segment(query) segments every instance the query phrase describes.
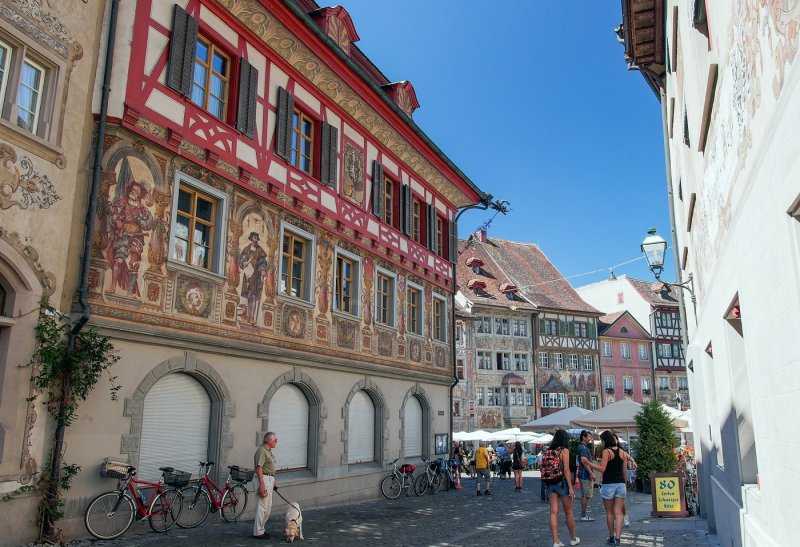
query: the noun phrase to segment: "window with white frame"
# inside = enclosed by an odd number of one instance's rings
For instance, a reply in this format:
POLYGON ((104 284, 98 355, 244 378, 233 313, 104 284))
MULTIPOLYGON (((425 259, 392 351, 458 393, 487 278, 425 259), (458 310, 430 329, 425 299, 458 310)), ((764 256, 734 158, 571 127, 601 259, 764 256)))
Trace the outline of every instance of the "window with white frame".
POLYGON ((408 333, 418 335, 423 335, 423 293, 422 288, 409 283, 407 289, 406 308, 407 306, 406 317, 406 328, 408 333))
POLYGON ((376 321, 381 324, 388 326, 394 326, 395 324, 395 277, 387 272, 379 270, 376 275, 376 293, 375 297, 376 303, 376 321))
POLYGON ((508 318, 495 318, 495 334, 502 335, 509 335, 509 322, 508 318))
POLYGON ((447 338, 446 329, 446 300, 434 294, 432 302, 432 336, 434 340, 441 342, 446 342, 447 338))
POLYGON ((577 370, 579 367, 579 356, 576 354, 569 354, 569 361, 570 369, 577 370))
POLYGON ((626 342, 621 342, 620 344, 620 348, 621 356, 623 359, 631 359, 630 343, 626 342))
POLYGON ((597 410, 598 408, 598 397, 596 396, 590 396, 590 405, 589 409, 592 410, 597 410))
POLYGON ((517 391, 515 388, 511 387, 509 388, 508 389, 508 395, 507 404, 510 405, 515 406, 517 403, 517 391))
POLYGON ((604 380, 604 386, 606 390, 611 390, 615 389, 615 377, 612 375, 608 376, 606 376, 604 380))
POLYGON ((476 359, 477 363, 477 368, 480 370, 492 370, 492 352, 483 350, 478 350, 476 359))
POLYGON ((541 393, 541 404, 542 408, 566 408, 566 393, 541 393))
POLYGON ((525 405, 528 406, 533 406, 533 390, 531 389, 526 389, 525 392, 525 405))
POLYGON ((482 316, 477 318, 476 325, 476 333, 483 334, 491 334, 492 332, 491 328, 492 322, 490 317, 482 316))
POLYGON ((456 376, 459 380, 463 380, 465 377, 465 364, 464 359, 457 359, 456 362, 456 376))
POLYGON ((497 370, 510 370, 510 362, 511 360, 509 352, 497 352, 496 357, 496 366, 497 370))
POLYGON ((584 366, 584 370, 593 370, 594 367, 593 356, 588 354, 583 356, 584 366))
POLYGON ((569 406, 572 407, 576 407, 583 408, 583 402, 584 400, 583 396, 570 396, 569 399, 569 406))
POLYGON ((283 225, 281 259, 280 284, 279 294, 310 302, 312 298, 313 239, 311 235, 290 225, 283 225))
MULTIPOLYGON (((221 275, 223 273, 225 224, 226 196, 214 188, 179 172, 176 176, 172 210, 169 257, 171 261, 181 263, 221 275)), ((250 275, 257 275, 262 278, 266 273, 266 251, 260 246, 258 234, 251 236, 251 244, 245 250, 255 247, 250 254, 257 259, 252 261, 253 271, 250 275), (259 255, 263 260, 258 260, 259 255)), ((129 183, 123 191, 128 201, 144 199, 140 184, 129 183)))
POLYGON ((641 361, 649 360, 649 353, 648 344, 640 343, 639 345, 638 343, 639 351, 639 357, 641 361))
POLYGON ((645 376, 641 378, 641 387, 643 392, 648 392, 651 390, 650 383, 650 378, 646 376, 645 376))
POLYGON ((669 385, 669 377, 667 376, 659 376, 658 379, 658 389, 662 391, 669 390, 670 386, 669 385))
POLYGON ((529 367, 528 354, 526 353, 515 353, 514 356, 515 371, 528 371, 529 367))
POLYGON ((0 116, 25 131, 48 140, 52 116, 53 100, 56 92, 55 83, 58 70, 55 64, 48 62, 46 58, 25 43, 19 42, 0 34, 0 116))
POLYGON ((360 261, 357 257, 337 248, 335 277, 334 304, 334 308, 338 311, 352 315, 358 315, 359 311, 360 293, 359 281, 360 277, 360 261))
POLYGON ((601 353, 603 357, 611 357, 612 355, 612 345, 610 341, 602 341, 601 344, 601 353))
POLYGON ((678 376, 676 379, 677 389, 680 390, 688 390, 688 378, 686 377, 678 376))
POLYGON ((546 352, 540 352, 539 355, 539 364, 540 368, 549 368, 549 354, 546 352))
POLYGON ((574 332, 574 336, 581 338, 588 338, 588 326, 586 322, 573 322, 574 332))
POLYGON ((669 343, 658 343, 657 346, 658 356, 661 357, 668 358, 672 357, 672 345, 669 343))
POLYGON ((523 319, 514 319, 512 323, 513 330, 512 331, 514 336, 524 337, 528 336, 528 324, 527 320, 523 319))
POLYGON ((558 335, 558 321, 554 319, 543 319, 544 333, 546 335, 558 335))
POLYGON ((484 405, 484 389, 481 385, 476 388, 476 403, 479 407, 484 405))
POLYGON ((623 376, 623 389, 627 392, 632 392, 633 388, 633 378, 629 376, 623 376))
POLYGON ((561 353, 553 353, 554 367, 554 368, 559 369, 563 369, 564 367, 563 358, 563 354, 561 353))

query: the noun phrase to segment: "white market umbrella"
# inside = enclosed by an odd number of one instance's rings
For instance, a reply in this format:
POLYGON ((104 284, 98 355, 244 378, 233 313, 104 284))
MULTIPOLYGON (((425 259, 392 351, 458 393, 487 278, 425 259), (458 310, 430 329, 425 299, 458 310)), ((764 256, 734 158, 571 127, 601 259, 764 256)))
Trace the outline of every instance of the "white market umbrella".
POLYGON ((590 411, 579 407, 573 406, 548 415, 521 425, 520 429, 524 431, 543 432, 547 432, 552 431, 558 428, 564 429, 568 429, 572 420, 590 413, 590 411))

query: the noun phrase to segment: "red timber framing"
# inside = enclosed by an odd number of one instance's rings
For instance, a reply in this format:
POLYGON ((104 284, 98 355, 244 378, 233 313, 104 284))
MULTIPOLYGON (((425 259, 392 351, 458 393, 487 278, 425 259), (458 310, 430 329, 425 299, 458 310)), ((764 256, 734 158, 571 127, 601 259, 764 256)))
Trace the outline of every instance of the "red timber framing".
POLYGON ((276 80, 290 93, 303 89, 295 98, 299 107, 311 111, 322 122, 352 126, 364 139, 360 144, 341 131, 337 156, 339 165, 343 165, 345 143, 359 148, 365 159, 370 149, 378 161, 397 170, 386 174, 412 187, 423 203, 438 204, 430 208, 449 221, 460 207, 477 202, 482 197, 476 189, 387 97, 362 78, 353 60, 345 60, 309 26, 313 21, 288 0, 268 2, 268 13, 313 52, 315 56, 427 162, 450 192, 451 198, 447 198, 401 158, 396 155, 239 20, 219 2, 191 0, 185 6, 186 13, 199 22, 199 34, 214 43, 230 60, 225 120, 217 118, 165 84, 164 76, 168 69, 172 29, 160 0, 141 0, 137 2, 122 126, 271 202, 285 208, 287 195, 298 213, 312 223, 330 230, 333 223, 341 236, 448 291, 454 290, 452 266, 447 258, 413 241, 400 229, 378 222, 372 213, 370 190, 372 170, 367 160, 363 166, 364 199, 360 204, 340 195, 342 185, 327 186, 320 181, 318 167, 310 175, 294 168, 274 153, 276 106, 270 100, 276 80), (239 96, 240 58, 258 70, 255 103, 256 116, 252 138, 237 129, 236 103, 239 96), (309 95, 317 104, 304 104, 309 95), (217 19, 222 25, 208 23, 217 19))

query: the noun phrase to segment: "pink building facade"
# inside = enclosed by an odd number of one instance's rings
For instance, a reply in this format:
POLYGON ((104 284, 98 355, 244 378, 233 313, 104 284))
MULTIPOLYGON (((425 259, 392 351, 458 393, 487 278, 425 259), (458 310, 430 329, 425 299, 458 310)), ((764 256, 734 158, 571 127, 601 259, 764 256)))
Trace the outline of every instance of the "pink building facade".
POLYGON ((600 360, 600 371, 604 406, 625 398, 641 403, 651 400, 654 396, 652 341, 646 329, 627 311, 619 311, 601 317, 599 322, 600 360))

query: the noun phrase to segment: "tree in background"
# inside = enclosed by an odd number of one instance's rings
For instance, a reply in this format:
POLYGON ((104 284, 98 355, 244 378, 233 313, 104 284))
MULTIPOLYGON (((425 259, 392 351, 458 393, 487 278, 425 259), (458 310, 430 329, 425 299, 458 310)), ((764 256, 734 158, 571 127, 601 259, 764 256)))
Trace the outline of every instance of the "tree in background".
POLYGON ((660 403, 654 399, 643 404, 641 410, 635 417, 638 434, 638 438, 635 442, 635 459, 638 465, 637 476, 648 484, 650 472, 663 473, 676 471, 677 459, 673 450, 677 441, 670 418, 662 408, 660 403))

